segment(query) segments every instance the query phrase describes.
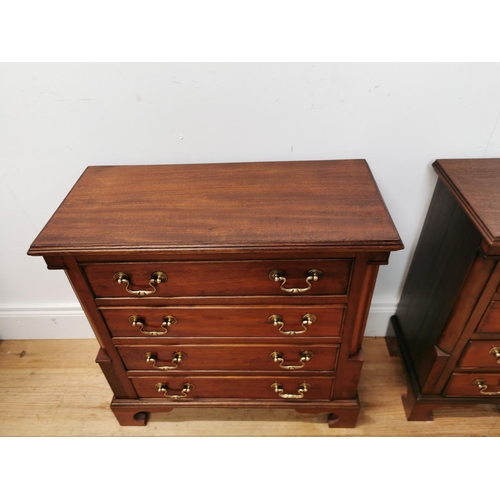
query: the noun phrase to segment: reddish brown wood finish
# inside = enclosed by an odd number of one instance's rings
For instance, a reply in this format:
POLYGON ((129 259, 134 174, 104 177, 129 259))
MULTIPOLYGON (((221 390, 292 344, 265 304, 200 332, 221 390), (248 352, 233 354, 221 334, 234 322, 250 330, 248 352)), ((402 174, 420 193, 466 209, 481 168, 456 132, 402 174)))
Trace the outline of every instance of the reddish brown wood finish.
POLYGON ((128 397, 133 398, 137 397, 135 391, 126 375, 122 360, 113 345, 110 334, 105 324, 94 303, 94 298, 85 281, 83 273, 72 256, 68 256, 64 258, 66 268, 65 272, 81 305, 101 347, 105 349, 106 355, 112 362, 111 366, 104 363, 100 365, 104 372, 107 379, 115 381, 112 387, 117 387, 117 394, 124 394, 128 397))
POLYGON ((486 396, 481 393, 481 389, 473 382, 477 380, 482 380, 488 386, 482 391, 495 394, 492 394, 487 396, 490 402, 500 402, 500 373, 491 373, 475 372, 473 373, 454 373, 451 377, 448 386, 444 392, 445 396, 472 397, 484 398, 486 396))
POLYGON ((427 366, 430 367, 425 383, 422 387, 422 394, 431 394, 440 391, 436 387, 446 368, 446 366, 449 362, 450 355, 439 348, 440 347, 435 346, 432 355, 428 356, 428 361, 427 366))
POLYGON ((227 164, 89 167, 31 246, 29 255, 43 255, 49 267, 65 269, 103 348, 97 360, 116 395, 111 407, 121 425, 145 425, 150 413, 169 411, 175 407, 232 408, 290 408, 298 411, 328 414, 329 427, 354 427, 360 410, 357 387, 363 361, 361 343, 379 265, 387 264, 389 253, 403 246, 365 160, 227 164), (158 270, 168 275, 167 281, 157 284, 155 293, 143 297, 127 292, 125 282, 118 283, 113 275, 126 272, 131 290, 152 290, 148 282, 158 270), (285 288, 307 288, 307 271, 318 268, 322 273, 319 280, 311 282, 310 289, 289 293, 268 277, 273 269, 285 271, 285 288), (314 353, 301 369, 285 370, 269 356, 274 351, 282 353, 283 365, 300 366, 304 350, 314 353), (155 385, 161 382, 168 385, 167 394, 180 395, 186 382, 195 386, 184 398, 166 398, 155 385), (147 351, 157 357, 157 366, 176 366, 175 370, 158 370, 143 357, 147 351), (303 316, 312 313, 317 319, 307 326, 307 331, 293 335, 279 333, 304 330, 303 316), (275 326, 268 321, 271 315, 281 315, 284 325, 275 326), (166 315, 176 319, 166 332, 161 326, 166 315), (176 351, 187 355, 179 362, 173 362, 176 351), (285 399, 271 385, 281 383, 285 399), (309 384, 303 395, 299 389, 303 383, 309 384), (153 337, 146 332, 165 333, 153 337))
POLYGON ((477 331, 483 333, 500 333, 500 301, 492 301, 485 314, 482 321, 478 327, 477 331))
POLYGON ((500 280, 500 267, 497 260, 496 265, 493 270, 488 281, 485 285, 467 322, 461 334, 457 339, 455 347, 451 353, 448 363, 443 370, 439 379, 434 389, 434 394, 439 394, 443 391, 463 352, 467 345, 469 340, 476 336, 487 335, 491 335, 495 338, 499 338, 498 334, 474 334, 478 324, 493 296, 500 280))
POLYGON ((43 255, 61 252, 93 252, 114 251, 126 252, 195 249, 232 249, 309 248, 326 245, 339 250, 347 248, 382 252, 401 249, 402 244, 366 162, 362 160, 236 163, 220 164, 135 166, 99 166, 87 168, 57 211, 31 246, 30 255, 43 255))
POLYGON ((156 366, 173 367, 177 365, 172 362, 177 352, 181 352, 186 356, 177 366, 168 372, 178 372, 203 370, 222 371, 232 370, 241 371, 274 371, 283 373, 317 371, 331 371, 335 369, 338 347, 330 345, 319 345, 311 344, 307 347, 285 344, 277 344, 261 345, 257 344, 225 345, 196 345, 182 344, 178 346, 147 345, 135 346, 116 346, 119 352, 127 370, 154 370, 161 373, 161 368, 153 367, 151 363, 146 361, 145 353, 152 353, 157 359, 156 366), (276 352, 282 354, 281 358, 284 362, 276 362, 271 354, 276 352), (300 362, 304 352, 309 352, 310 361, 300 362), (286 367, 299 367, 293 369, 280 367, 286 367))
POLYGON ((496 403, 500 395, 496 395, 499 374, 488 373, 497 371, 496 358, 488 352, 500 338, 500 310, 497 292, 500 285, 500 268, 498 261, 500 254, 500 202, 498 195, 500 184, 500 159, 437 160, 433 165, 439 176, 437 185, 403 291, 396 315, 392 318, 389 332, 396 335, 408 380, 408 394, 403 400, 408 420, 431 420, 433 410, 442 406, 464 406, 481 403, 496 403), (483 377, 489 389, 481 391, 473 381, 483 377))
POLYGON ((286 274, 285 288, 306 288, 307 271, 318 268, 324 274, 317 282, 313 282, 310 290, 301 295, 347 295, 352 265, 352 260, 331 259, 327 260, 307 260, 227 261, 205 262, 159 262, 144 264, 119 263, 111 265, 90 265, 83 268, 96 297, 136 297, 127 291, 125 285, 117 283, 112 277, 118 272, 123 272, 128 275, 132 284, 131 290, 152 290, 148 283, 153 273, 160 271, 168 276, 167 282, 159 284, 155 293, 149 297, 184 297, 266 295, 287 297, 296 295, 280 290, 280 284, 269 279, 269 273, 275 269, 283 270, 286 274))
POLYGON ((114 394, 118 397, 123 398, 127 398, 127 393, 122 384, 120 380, 119 380, 113 367, 112 361, 103 348, 100 348, 95 361, 98 363, 104 375, 114 394))
POLYGON ((215 307, 211 306, 171 307, 154 308, 141 306, 126 308, 101 308, 100 311, 114 337, 152 338, 151 336, 141 332, 140 328, 133 325, 129 319, 132 316, 140 316, 144 321, 143 332, 164 332, 161 326, 164 317, 171 315, 178 321, 168 328, 168 332, 156 337, 156 342, 166 338, 191 337, 231 337, 281 339, 297 338, 340 337, 346 308, 345 304, 331 306, 289 306, 283 305, 238 307, 238 306, 215 307), (305 330, 301 319, 308 314, 313 314, 316 319, 305 332, 295 335, 285 335, 268 319, 273 315, 279 315, 285 325, 280 329, 284 332, 299 332, 305 330))
POLYGON ((478 253, 462 286, 453 309, 440 337, 438 343, 438 347, 443 351, 448 354, 453 351, 462 332, 470 319, 478 300, 488 282, 497 263, 495 259, 485 259, 481 253, 478 253))
POLYGON ((500 355, 500 338, 496 341, 481 341, 475 340, 470 342, 466 348, 463 357, 457 365, 458 368, 463 369, 475 370, 480 369, 487 369, 490 371, 500 371, 500 357, 498 357, 491 351, 496 348, 500 355))
MULTIPOLYGON (((360 412, 359 400, 357 399, 344 401, 340 400, 329 402, 325 401, 289 400, 279 407, 283 409, 292 409, 300 413, 317 414, 331 411, 327 417, 328 427, 354 428, 360 412)), ((174 401, 170 400, 147 399, 135 400, 113 398, 110 406, 120 424, 126 426, 145 426, 150 414, 165 413, 179 407, 179 400, 174 401)), ((233 409, 238 408, 275 408, 275 402, 271 400, 240 400, 210 399, 203 400, 203 407, 208 409, 213 408, 233 409)), ((201 404, 195 400, 183 399, 180 404, 185 408, 198 408, 201 404)))
POLYGON ((443 180, 484 238, 485 242, 486 253, 492 255, 500 255, 500 205, 497 201, 500 190, 500 179, 499 175, 500 165, 500 158, 482 158, 480 159, 452 159, 438 160, 434 163, 434 167, 442 180, 443 180))
MULTIPOLYGON (((433 421, 433 410, 443 407, 458 408, 466 407, 480 403, 491 404, 497 404, 500 400, 498 396, 483 396, 480 398, 475 394, 481 390, 475 385, 466 388, 469 392, 473 387, 477 391, 468 397, 464 394, 450 395, 445 395, 444 391, 438 395, 422 394, 416 379, 410 360, 407 347, 399 325, 397 316, 392 316, 387 333, 390 336, 395 336, 398 342, 398 350, 402 360, 404 371, 407 381, 407 394, 402 396, 402 401, 406 416, 409 421, 433 421)), ((466 382, 462 381, 463 385, 468 382, 472 383, 476 378, 470 378, 471 374, 465 374, 468 378, 466 382)), ((476 373, 477 377, 481 377, 483 373, 476 373)))
POLYGON ((145 398, 160 398, 167 399, 156 389, 156 384, 163 383, 168 386, 167 395, 181 395, 184 384, 190 382, 195 386, 185 398, 170 400, 182 404, 183 400, 202 398, 245 399, 273 399, 281 402, 294 401, 304 399, 305 401, 319 399, 329 400, 333 381, 332 377, 318 377, 310 374, 297 376, 288 376, 277 374, 273 376, 257 377, 219 376, 221 377, 169 375, 159 375, 147 377, 131 377, 132 382, 139 396, 145 398), (278 392, 272 386, 275 382, 282 385, 283 395, 294 396, 289 398, 282 398, 278 392), (300 399, 296 397, 301 395, 299 390, 302 383, 306 383, 310 386, 300 399))
POLYGON ((367 318, 369 303, 373 290, 378 268, 377 264, 374 272, 372 264, 368 264, 370 257, 366 254, 359 254, 356 260, 351 289, 348 301, 348 305, 344 327, 344 336, 348 331, 353 333, 344 338, 340 348, 338 363, 338 373, 342 373, 341 383, 335 384, 333 396, 334 399, 348 399, 357 397, 357 388, 363 361, 361 346, 361 334, 364 330, 364 326, 367 318), (346 338, 351 338, 348 342, 346 338))
POLYGON ((351 356, 358 352, 361 346, 367 320, 372 297, 374 289, 379 265, 367 265, 364 278, 362 281, 363 284, 360 292, 358 309, 364 311, 364 314, 357 314, 349 353, 351 356))

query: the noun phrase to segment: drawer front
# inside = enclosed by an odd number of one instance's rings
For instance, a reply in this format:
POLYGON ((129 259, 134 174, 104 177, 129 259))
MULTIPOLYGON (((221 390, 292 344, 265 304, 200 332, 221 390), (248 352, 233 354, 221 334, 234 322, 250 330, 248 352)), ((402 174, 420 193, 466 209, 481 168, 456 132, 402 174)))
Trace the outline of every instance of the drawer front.
POLYGON ((313 295, 347 295, 351 274, 353 259, 324 259, 322 260, 276 260, 252 261, 183 262, 125 263, 85 265, 83 269, 96 297, 101 298, 150 296, 148 297, 229 296, 290 296, 313 295), (273 281, 269 275, 272 270, 281 270, 285 280, 273 281), (308 279, 308 271, 315 269, 321 271, 319 280, 308 279), (281 287, 291 290, 295 289, 304 290, 293 293, 281 290, 281 287), (155 277, 161 282, 156 284, 155 277))
POLYGON ((478 332, 485 333, 498 333, 500 338, 500 301, 492 301, 489 306, 482 319, 477 330, 478 332))
POLYGON ((114 337, 164 338, 169 337, 250 337, 276 338, 311 337, 339 337, 342 330, 345 306, 340 304, 333 306, 273 306, 235 307, 167 307, 101 308, 100 311, 114 337))
POLYGON ((337 356, 338 346, 316 345, 312 347, 268 344, 269 345, 194 345, 172 346, 153 345, 143 346, 116 346, 128 370, 144 370, 171 371, 175 368, 176 372, 199 370, 216 370, 220 371, 233 370, 256 371, 256 370, 289 372, 299 370, 303 372, 317 370, 334 371, 337 356))
POLYGON ((474 340, 476 341, 470 341, 461 360, 457 366, 460 368, 466 369, 485 368, 491 370, 500 370, 500 342, 484 341, 474 340))
POLYGON ((481 397, 482 398, 500 399, 500 373, 479 373, 481 372, 468 374, 458 373, 452 374, 449 384, 445 391, 445 396, 481 397))
POLYGON ((195 376, 182 376, 130 377, 132 382, 140 398, 166 398, 171 401, 176 399, 181 405, 183 400, 202 398, 242 399, 264 399, 285 401, 318 400, 316 399, 329 400, 333 383, 333 378, 319 377, 253 377, 196 377, 195 376), (302 384, 306 384, 307 392, 301 391, 302 384), (166 393, 161 391, 161 387, 166 388, 166 393), (183 398, 183 391, 189 390, 183 398), (169 396, 175 396, 172 400, 169 396))

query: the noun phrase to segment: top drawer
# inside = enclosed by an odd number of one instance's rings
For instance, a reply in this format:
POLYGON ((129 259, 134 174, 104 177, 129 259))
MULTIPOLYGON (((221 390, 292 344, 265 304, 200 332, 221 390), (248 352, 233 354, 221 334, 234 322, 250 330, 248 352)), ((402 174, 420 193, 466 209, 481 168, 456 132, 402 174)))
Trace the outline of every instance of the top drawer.
POLYGON ((96 297, 177 297, 200 296, 290 296, 313 295, 347 295, 353 264, 353 259, 318 259, 316 260, 286 260, 175 262, 92 264, 83 266, 83 270, 86 275, 96 297))

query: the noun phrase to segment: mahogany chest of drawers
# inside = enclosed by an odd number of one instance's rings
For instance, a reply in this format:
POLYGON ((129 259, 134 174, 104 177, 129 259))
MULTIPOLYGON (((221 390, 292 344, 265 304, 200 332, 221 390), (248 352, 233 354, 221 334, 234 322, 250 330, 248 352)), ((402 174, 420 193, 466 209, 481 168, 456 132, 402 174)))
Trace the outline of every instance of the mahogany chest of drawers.
POLYGON ((251 408, 289 408, 304 412, 327 413, 329 426, 354 427, 360 410, 357 389, 363 358, 362 339, 379 265, 388 263, 389 252, 403 247, 366 162, 362 160, 179 165, 88 167, 32 245, 28 254, 43 256, 50 269, 64 269, 101 345, 97 360, 114 393, 111 408, 121 425, 145 425, 150 414, 188 407, 251 408))
POLYGON ((417 247, 408 274, 396 314, 391 320, 388 335, 396 335, 408 382, 408 395, 402 398, 408 420, 432 420, 434 409, 445 406, 464 406, 489 403, 500 404, 500 159, 457 159, 453 160, 437 160, 433 165, 439 177, 417 247))

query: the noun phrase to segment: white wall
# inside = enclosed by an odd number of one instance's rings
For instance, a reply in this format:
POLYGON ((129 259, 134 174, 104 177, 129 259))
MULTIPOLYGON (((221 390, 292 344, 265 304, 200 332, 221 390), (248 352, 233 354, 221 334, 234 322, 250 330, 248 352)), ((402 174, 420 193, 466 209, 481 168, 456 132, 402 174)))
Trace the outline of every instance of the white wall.
POLYGON ((394 312, 436 179, 430 164, 437 158, 500 156, 500 64, 299 63, 273 64, 146 63, 132 64, 39 64, 0 64, 0 225, 2 232, 0 251, 0 338, 63 338, 93 336, 63 271, 48 271, 42 258, 27 257, 26 250, 87 165, 361 158, 367 159, 406 248, 391 255, 389 266, 381 266, 366 335, 384 335, 389 315, 394 312))

